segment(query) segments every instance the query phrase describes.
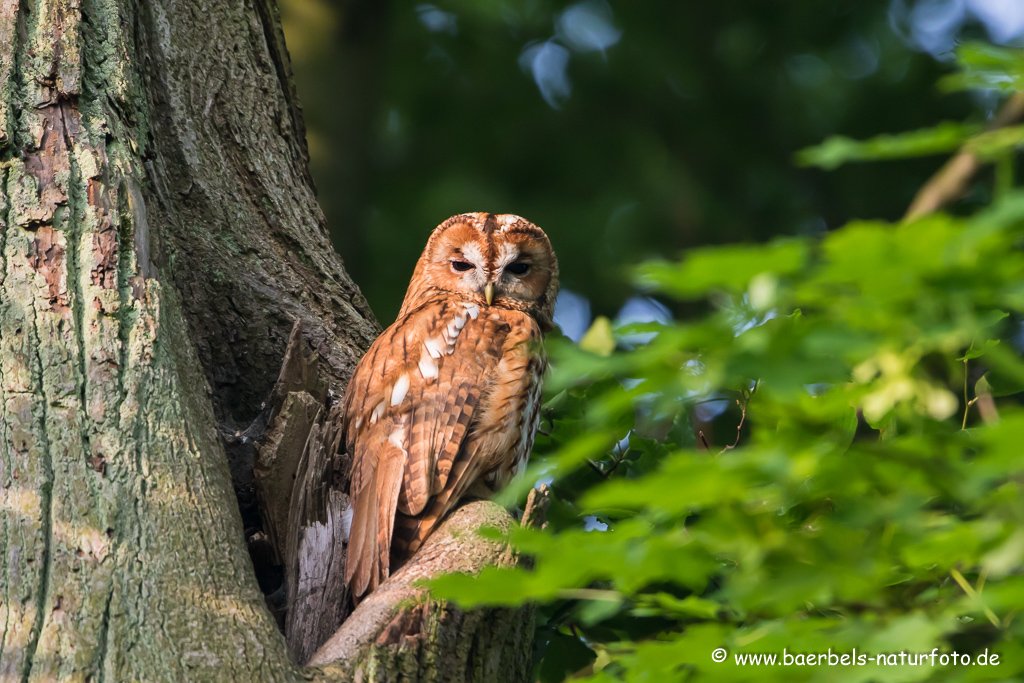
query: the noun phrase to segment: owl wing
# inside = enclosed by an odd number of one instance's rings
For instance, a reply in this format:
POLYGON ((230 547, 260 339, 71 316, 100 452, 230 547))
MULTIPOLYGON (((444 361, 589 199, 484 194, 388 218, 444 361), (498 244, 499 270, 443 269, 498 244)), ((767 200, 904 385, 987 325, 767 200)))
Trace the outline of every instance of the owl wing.
POLYGON ((504 320, 481 316, 475 305, 435 301, 410 312, 379 336, 358 366, 346 393, 346 444, 353 457, 352 495, 353 513, 345 578, 357 596, 375 588, 389 573, 389 555, 396 511, 411 516, 421 513, 431 496, 444 489, 481 397, 494 376, 510 326, 504 320))
POLYGON ((411 557, 452 509, 466 496, 488 497, 521 469, 529 455, 538 424, 542 377, 546 367, 546 359, 538 345, 542 337, 541 329, 532 318, 523 314, 501 311, 489 315, 493 320, 505 320, 504 334, 500 338, 500 358, 491 374, 474 414, 469 430, 448 467, 449 472, 439 491, 430 497, 425 508, 415 516, 398 513, 393 530, 392 559, 411 557))

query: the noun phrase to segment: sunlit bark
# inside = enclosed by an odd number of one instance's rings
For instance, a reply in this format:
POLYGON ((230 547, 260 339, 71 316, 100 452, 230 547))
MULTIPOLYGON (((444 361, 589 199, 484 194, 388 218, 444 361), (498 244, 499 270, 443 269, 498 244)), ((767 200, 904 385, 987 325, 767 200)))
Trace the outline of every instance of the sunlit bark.
MULTIPOLYGON (((354 661, 310 673, 294 665, 258 588, 244 542, 236 488, 243 493, 243 512, 251 514, 254 502, 245 500, 246 457, 234 453, 230 469, 222 436, 249 423, 274 384, 292 323, 301 318, 327 384, 338 393, 378 326, 329 243, 308 173, 303 130, 274 6, 265 0, 0 0, 0 680, 159 681, 288 681, 344 678, 354 661)), ((396 671, 378 667, 389 681, 396 671)))

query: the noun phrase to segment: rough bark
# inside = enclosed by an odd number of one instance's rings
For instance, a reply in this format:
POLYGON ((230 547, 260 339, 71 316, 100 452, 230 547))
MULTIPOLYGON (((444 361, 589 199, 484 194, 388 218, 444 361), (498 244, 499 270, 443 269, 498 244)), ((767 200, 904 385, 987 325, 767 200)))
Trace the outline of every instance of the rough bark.
POLYGON ((316 653, 309 663, 313 667, 337 661, 358 681, 396 681, 395 674, 408 681, 528 680, 532 664, 533 610, 483 609, 468 612, 430 599, 420 582, 446 572, 474 572, 486 565, 511 567, 517 558, 507 545, 473 533, 484 526, 508 532, 513 522, 504 509, 493 502, 479 501, 461 507, 446 520, 411 561, 362 601, 341 627, 316 653), (437 667, 435 662, 445 662, 445 667, 437 667))
MULTIPOLYGON (((289 658, 284 639, 262 598, 247 554, 236 490, 253 492, 251 444, 240 437, 274 384, 292 324, 301 319, 327 384, 338 394, 378 326, 330 246, 308 175, 301 120, 273 4, 264 0, 0 0, 0 681, 254 681, 343 680, 347 670, 340 665, 304 673, 289 658), (230 435, 235 473, 230 471, 222 437, 230 435)), ((259 516, 243 494, 246 521, 259 516)))

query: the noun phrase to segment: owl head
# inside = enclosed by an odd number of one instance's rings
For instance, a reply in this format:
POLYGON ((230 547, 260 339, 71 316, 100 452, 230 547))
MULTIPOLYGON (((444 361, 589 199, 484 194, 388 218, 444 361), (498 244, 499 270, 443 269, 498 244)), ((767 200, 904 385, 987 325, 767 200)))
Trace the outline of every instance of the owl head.
POLYGON ((551 329, 555 300, 558 290, 558 267, 557 260, 547 236, 540 228, 520 217, 509 214, 468 213, 454 216, 443 222, 433 231, 419 260, 400 312, 400 317, 428 300, 441 295, 476 304, 523 311, 535 318, 545 332, 551 329))

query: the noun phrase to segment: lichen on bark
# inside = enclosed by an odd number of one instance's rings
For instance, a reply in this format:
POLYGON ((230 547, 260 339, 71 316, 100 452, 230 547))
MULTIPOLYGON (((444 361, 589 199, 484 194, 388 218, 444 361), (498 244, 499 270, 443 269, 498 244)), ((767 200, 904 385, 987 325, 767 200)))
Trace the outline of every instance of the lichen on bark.
MULTIPOLYGON (((0 681, 251 681, 343 680, 353 661, 304 672, 293 661, 257 586, 243 540, 243 527, 222 438, 255 418, 276 377, 289 333, 298 318, 328 384, 337 395, 379 327, 331 247, 309 178, 303 130, 274 4, 266 0, 0 0, 0 681)), ((399 675, 382 657, 377 670, 399 675)))
POLYGON ((427 681, 460 681, 528 680, 531 670, 533 615, 532 609, 505 608, 466 610, 430 599, 423 582, 447 572, 474 573, 484 566, 512 567, 518 558, 508 544, 476 533, 481 527, 507 533, 514 521, 499 504, 477 500, 458 509, 432 534, 414 558, 363 600, 342 626, 316 653, 308 664, 318 667, 336 661, 343 672, 356 680, 384 682, 394 680, 427 681))

